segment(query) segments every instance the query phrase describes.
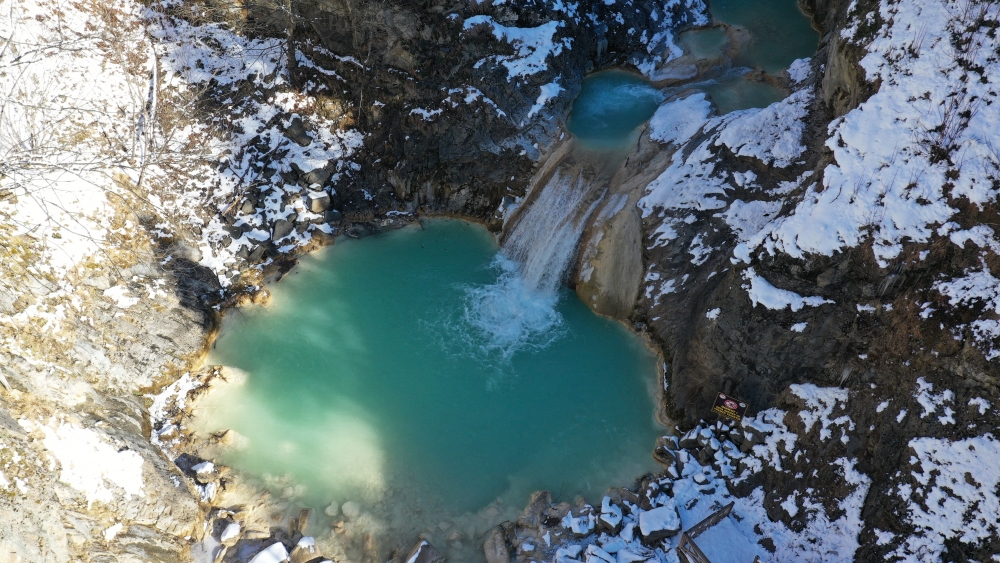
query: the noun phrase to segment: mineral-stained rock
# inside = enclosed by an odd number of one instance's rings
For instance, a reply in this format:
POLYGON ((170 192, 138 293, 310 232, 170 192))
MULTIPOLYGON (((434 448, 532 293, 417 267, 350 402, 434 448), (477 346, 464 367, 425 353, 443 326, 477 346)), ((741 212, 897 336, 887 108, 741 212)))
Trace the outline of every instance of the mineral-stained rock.
POLYGON ((529 503, 519 518, 517 523, 519 527, 525 528, 536 529, 541 525, 545 512, 551 506, 551 494, 547 491, 536 491, 532 495, 529 503))

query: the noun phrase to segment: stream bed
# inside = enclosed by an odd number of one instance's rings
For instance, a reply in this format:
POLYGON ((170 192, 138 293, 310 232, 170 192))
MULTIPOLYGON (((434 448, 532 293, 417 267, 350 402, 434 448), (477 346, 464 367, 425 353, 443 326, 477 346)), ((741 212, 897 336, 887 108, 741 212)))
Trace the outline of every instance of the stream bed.
POLYGON ((246 382, 210 399, 212 429, 233 429, 248 439, 247 447, 229 452, 224 461, 257 478, 279 495, 316 508, 327 531, 332 522, 345 519, 358 537, 370 532, 405 550, 424 532, 453 561, 481 560, 481 534, 502 521, 516 517, 534 490, 550 490, 557 501, 572 501, 578 494, 598 503, 607 487, 629 485, 637 477, 658 467, 649 454, 661 427, 654 422, 656 359, 637 338, 618 323, 596 316, 565 287, 555 295, 535 294, 518 286, 517 268, 499 254, 494 237, 479 225, 443 219, 360 240, 340 239, 336 245, 305 257, 273 290, 272 305, 229 312, 209 361, 246 371, 246 382))

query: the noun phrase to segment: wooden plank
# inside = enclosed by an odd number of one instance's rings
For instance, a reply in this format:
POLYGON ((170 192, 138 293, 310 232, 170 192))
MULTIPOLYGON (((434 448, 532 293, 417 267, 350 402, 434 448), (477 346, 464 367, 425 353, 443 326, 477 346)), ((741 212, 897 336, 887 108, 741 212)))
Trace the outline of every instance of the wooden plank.
POLYGON ((704 519, 689 529, 687 534, 691 540, 695 538, 709 528, 717 524, 729 515, 734 505, 734 501, 724 507, 704 519))
POLYGON ((677 549, 678 552, 683 554, 688 561, 688 563, 712 563, 687 533, 683 533, 681 537, 681 541, 677 549))

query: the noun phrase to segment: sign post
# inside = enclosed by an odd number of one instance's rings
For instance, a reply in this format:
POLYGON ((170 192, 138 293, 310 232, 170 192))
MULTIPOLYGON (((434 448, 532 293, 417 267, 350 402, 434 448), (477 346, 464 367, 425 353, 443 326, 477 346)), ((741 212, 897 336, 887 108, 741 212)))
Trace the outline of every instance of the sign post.
POLYGON ((718 393, 712 411, 718 414, 740 422, 745 415, 749 405, 744 401, 735 397, 729 396, 723 393, 718 393))

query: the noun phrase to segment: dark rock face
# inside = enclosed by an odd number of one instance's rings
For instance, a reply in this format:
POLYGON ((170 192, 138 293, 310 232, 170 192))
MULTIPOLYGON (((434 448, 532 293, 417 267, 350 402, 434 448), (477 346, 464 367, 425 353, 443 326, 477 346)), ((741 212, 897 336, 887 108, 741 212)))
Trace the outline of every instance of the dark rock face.
MULTIPOLYGON (((999 424, 995 409, 984 415, 967 405, 976 397, 995 397, 1000 389, 1000 367, 975 348, 970 335, 955 334, 948 328, 970 322, 951 313, 922 317, 921 303, 943 311, 946 299, 931 290, 932 281, 977 267, 980 251, 958 247, 942 236, 927 243, 906 243, 901 255, 884 268, 877 264, 869 244, 839 254, 795 259, 783 254, 753 259, 752 268, 776 287, 831 300, 833 304, 799 310, 771 310, 752 303, 742 288, 747 282, 729 260, 736 242, 725 222, 708 212, 696 214, 697 220, 679 226, 678 239, 666 246, 654 247, 656 220, 644 223, 646 262, 669 279, 687 279, 671 294, 650 297, 641 295, 632 320, 646 324, 664 351, 669 367, 667 401, 683 430, 716 416, 710 411, 716 393, 723 392, 748 400, 754 413, 776 406, 789 412, 784 422, 800 436, 795 459, 784 472, 768 469, 741 487, 742 494, 762 486, 769 516, 799 530, 806 522, 789 517, 778 505, 792 494, 810 487, 820 492, 828 514, 840 514, 837 502, 850 490, 833 461, 842 458, 856 460, 856 468, 872 480, 862 513, 865 524, 856 561, 882 561, 892 549, 876 546, 876 530, 890 530, 903 535, 911 532, 898 492, 901 486, 912 484, 910 440, 925 436, 951 440, 980 435, 999 424), (801 399, 789 392, 789 386, 798 382, 847 389, 851 399, 837 415, 848 415, 857 428, 846 441, 820 439, 815 428, 807 432, 797 414, 803 408, 801 399), (936 416, 923 417, 915 396, 920 377, 936 389, 954 392, 954 423, 938 425, 936 416), (717 249, 706 262, 695 266, 687 249, 699 235, 703 245, 717 249), (888 399, 895 406, 891 416, 880 403, 888 399), (797 323, 807 324, 803 331, 789 330, 797 323), (901 408, 910 414, 896 419, 901 408), (713 319, 705 313, 719 308, 713 319), (788 479, 799 472, 804 480, 788 479)), ((824 145, 827 124, 864 102, 879 86, 866 82, 858 62, 864 51, 839 39, 847 2, 815 0, 802 3, 825 35, 817 58, 825 67, 817 82, 804 142, 808 149, 801 164, 782 170, 718 149, 718 162, 730 172, 754 171, 762 185, 775 185, 811 170, 818 182, 832 157, 824 145)), ((998 213, 995 205, 976 209, 957 200, 951 204, 966 211, 961 228, 969 228, 998 213)), ((997 547, 956 544, 948 552, 957 560, 987 558, 997 547)), ((858 11, 877 13, 877 3, 860 1, 858 11)), ((740 449, 750 449, 757 438, 750 432, 740 449)), ((656 457, 667 464, 673 457, 662 447, 656 457)), ((696 438, 682 438, 682 447, 695 447, 696 438)), ((754 197, 737 191, 729 199, 754 197)))
MULTIPOLYGON (((335 175, 331 207, 342 212, 347 221, 373 223, 373 219, 391 210, 424 210, 457 213, 497 223, 494 215, 504 197, 522 195, 537 161, 552 143, 587 70, 625 62, 645 48, 635 30, 654 29, 664 9, 648 2, 614 13, 600 1, 580 3, 576 20, 543 5, 519 8, 448 2, 442 0, 369 2, 327 0, 318 2, 291 2, 291 14, 262 1, 251 4, 250 26, 277 36, 285 36, 292 25, 291 43, 326 74, 304 65, 295 65, 293 83, 304 88, 324 88, 349 109, 343 125, 359 129, 365 136, 361 167, 335 175), (534 27, 560 21, 553 39, 569 46, 547 60, 547 68, 533 74, 513 76, 494 59, 513 51, 511 45, 495 37, 489 25, 464 26, 465 20, 484 15, 507 27, 534 27), (558 82, 563 91, 540 112, 529 115, 543 85, 558 82)), ((311 141, 307 126, 296 116, 285 129, 285 135, 303 147, 311 141)), ((301 173, 284 181, 325 184, 330 177, 318 178, 301 173)), ((672 7, 682 22, 683 6, 672 7)))

